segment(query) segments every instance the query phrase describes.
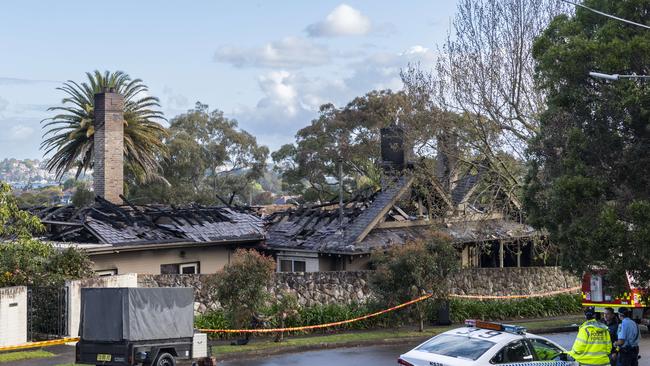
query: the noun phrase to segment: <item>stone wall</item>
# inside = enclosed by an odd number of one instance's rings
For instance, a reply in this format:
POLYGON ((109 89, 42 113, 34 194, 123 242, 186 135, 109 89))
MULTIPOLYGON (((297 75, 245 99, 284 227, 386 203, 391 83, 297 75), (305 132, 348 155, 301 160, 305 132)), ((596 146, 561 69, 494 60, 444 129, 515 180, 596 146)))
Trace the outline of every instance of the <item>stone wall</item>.
MULTIPOLYGON (((555 267, 527 267, 525 268, 480 268, 464 269, 450 279, 452 293, 463 295, 522 295, 566 289, 580 285, 579 279, 555 267)), ((276 273, 269 291, 276 297, 281 290, 295 292, 301 304, 306 305, 363 302, 371 298, 372 294, 368 284, 370 271, 359 271, 357 272, 322 272, 300 273, 276 273)), ((191 287, 195 289, 196 310, 201 313, 210 308, 217 308, 220 304, 216 304, 209 298, 211 283, 215 275, 140 275, 138 277, 138 287, 191 287)))

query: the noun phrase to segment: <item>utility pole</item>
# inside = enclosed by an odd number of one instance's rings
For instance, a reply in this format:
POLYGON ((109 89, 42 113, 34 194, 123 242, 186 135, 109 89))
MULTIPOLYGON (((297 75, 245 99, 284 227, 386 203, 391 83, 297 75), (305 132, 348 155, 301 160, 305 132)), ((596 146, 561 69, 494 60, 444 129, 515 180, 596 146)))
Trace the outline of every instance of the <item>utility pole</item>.
POLYGON ((338 160, 339 166, 339 229, 342 229, 343 219, 344 215, 343 208, 343 158, 339 156, 338 160))

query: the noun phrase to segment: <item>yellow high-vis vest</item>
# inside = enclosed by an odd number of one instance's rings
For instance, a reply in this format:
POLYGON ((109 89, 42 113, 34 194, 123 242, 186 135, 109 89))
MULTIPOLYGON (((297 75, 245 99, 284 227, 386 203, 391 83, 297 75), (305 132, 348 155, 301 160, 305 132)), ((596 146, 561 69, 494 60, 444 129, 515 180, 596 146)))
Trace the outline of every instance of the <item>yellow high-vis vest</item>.
POLYGON ((610 361, 609 356, 612 349, 612 344, 607 326, 593 319, 585 322, 580 326, 577 337, 573 345, 572 350, 568 352, 581 366, 606 366, 610 365, 610 361))

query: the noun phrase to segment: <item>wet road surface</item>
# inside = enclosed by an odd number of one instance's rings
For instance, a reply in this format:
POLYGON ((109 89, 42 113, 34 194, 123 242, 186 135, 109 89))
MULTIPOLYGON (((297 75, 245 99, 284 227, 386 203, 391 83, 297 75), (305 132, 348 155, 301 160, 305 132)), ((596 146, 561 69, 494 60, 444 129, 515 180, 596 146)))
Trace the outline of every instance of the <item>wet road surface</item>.
MULTIPOLYGON (((363 366, 367 365, 378 366, 396 366, 397 357, 413 348, 416 344, 411 345, 389 346, 378 346, 332 349, 280 355, 262 358, 250 358, 219 363, 220 366, 350 366, 363 366)), ((35 359, 9 363, 2 363, 0 366, 50 366, 70 363, 74 363, 74 347, 68 346, 49 347, 47 350, 56 353, 57 357, 45 359, 35 359)), ((567 349, 571 347, 577 333, 568 333, 548 334, 544 336, 558 343, 567 349)), ((639 366, 650 366, 650 338, 646 336, 641 340, 641 353, 643 358, 639 361, 639 366)))
MULTIPOLYGON (((332 349, 274 356, 265 358, 249 359, 238 361, 231 361, 220 363, 221 366, 315 366, 363 366, 367 365, 378 366, 397 366, 396 361, 399 355, 408 351, 418 344, 411 345, 363 347, 353 348, 332 349)), ((543 336, 552 340, 564 347, 570 349, 576 336, 575 332, 567 333, 547 334, 543 336)), ((644 338, 641 343, 642 357, 638 366, 650 366, 650 338, 644 338)))

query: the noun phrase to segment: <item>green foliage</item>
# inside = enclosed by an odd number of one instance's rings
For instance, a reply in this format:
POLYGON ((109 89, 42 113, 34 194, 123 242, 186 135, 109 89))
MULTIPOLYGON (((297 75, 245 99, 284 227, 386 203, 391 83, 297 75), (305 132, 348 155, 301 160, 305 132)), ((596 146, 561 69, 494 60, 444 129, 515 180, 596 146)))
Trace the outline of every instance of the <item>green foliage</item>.
POLYGON ((38 218, 25 211, 19 209, 17 200, 12 193, 9 185, 0 181, 0 239, 5 238, 21 240, 31 238, 33 234, 44 231, 44 227, 38 218))
POLYGON ((164 141, 170 155, 161 162, 163 175, 167 183, 157 183, 134 188, 130 195, 135 201, 179 204, 193 202, 208 204, 218 203, 216 194, 228 200, 233 193, 239 202, 248 202, 250 193, 255 193, 254 181, 262 177, 266 168, 265 163, 268 156, 268 148, 258 144, 254 136, 238 127, 237 121, 226 118, 220 110, 209 111, 208 106, 197 102, 195 108, 172 119, 169 131, 169 138, 164 141))
POLYGON ((94 201, 94 196, 95 198, 94 192, 90 191, 90 190, 85 182, 78 182, 76 185, 76 190, 72 197, 72 204, 77 207, 82 207, 91 205, 94 201))
MULTIPOLYGON (((458 251, 452 246, 450 238, 437 233, 433 232, 425 240, 406 244, 402 246, 394 246, 385 253, 377 252, 373 254, 372 261, 377 266, 371 277, 370 283, 380 301, 388 306, 393 306, 426 294, 433 294, 435 298, 444 298, 448 292, 446 278, 459 267, 458 251)), ((420 328, 422 331, 425 306, 426 302, 418 302, 413 308, 420 319, 420 328)))
POLYGON ((0 354, 0 363, 9 362, 15 362, 23 360, 54 357, 57 355, 48 351, 40 350, 34 350, 32 351, 23 351, 4 353, 0 354))
POLYGON ((91 169, 93 161, 94 115, 94 94, 100 92, 106 87, 111 87, 124 97, 124 143, 126 176, 141 182, 151 180, 157 177, 159 167, 157 158, 165 153, 165 147, 161 139, 166 135, 166 129, 158 123, 164 119, 161 112, 155 109, 159 107, 159 99, 151 96, 141 96, 149 90, 140 79, 131 79, 129 75, 121 71, 113 72, 105 71, 103 74, 97 70, 93 73, 86 73, 87 81, 80 84, 70 80, 57 89, 63 92, 66 96, 62 101, 62 106, 52 107, 48 109, 59 114, 44 120, 45 138, 41 145, 46 155, 54 152, 47 165, 48 169, 55 171, 59 178, 72 169, 76 169, 76 175, 91 169))
MULTIPOLYGON (((497 321, 508 320, 514 321, 527 318, 541 318, 574 314, 579 313, 582 309, 580 297, 575 295, 557 295, 548 297, 508 300, 491 300, 481 301, 477 300, 455 299, 450 300, 450 314, 454 323, 462 323, 466 319, 477 319, 497 321)), ((292 327, 325 324, 354 318, 369 314, 386 308, 378 303, 362 304, 341 304, 319 305, 307 307, 300 307, 296 316, 286 321, 285 326, 292 327)), ((396 325, 411 324, 412 320, 407 315, 409 311, 399 310, 395 312, 341 326, 313 331, 317 333, 327 333, 339 330, 363 330, 395 327, 396 325)), ((210 312, 195 318, 195 327, 203 329, 233 329, 224 312, 220 310, 210 312)), ((433 301, 428 301, 424 309, 425 320, 432 323, 437 321, 438 304, 433 301)), ((273 328, 281 326, 276 316, 268 326, 273 328)), ((270 316, 276 313, 274 308, 265 308, 263 314, 270 316)), ((313 333, 303 331, 294 334, 300 334, 313 333)))
MULTIPOLYGON (((557 295, 548 297, 508 300, 490 300, 480 301, 476 300, 454 299, 450 300, 450 312, 453 322, 462 322, 466 319, 476 319, 497 321, 530 318, 539 318, 573 314, 580 312, 582 308, 580 296, 572 295, 557 295)), ((431 308, 429 312, 429 319, 435 319, 437 316, 435 308, 431 308)))
POLYGON ((370 92, 364 96, 356 98, 343 108, 338 108, 331 104, 321 105, 320 116, 312 121, 310 125, 299 130, 296 135, 296 144, 286 144, 272 154, 277 169, 282 175, 284 185, 283 189, 291 194, 303 195, 306 201, 328 201, 338 195, 338 183, 329 181, 327 177, 338 177, 338 162, 341 158, 343 162, 344 185, 348 194, 355 190, 369 186, 377 187, 380 181, 378 166, 380 157, 379 150, 379 128, 387 126, 397 118, 399 111, 409 105, 404 93, 394 93, 385 90, 370 92))
POLYGON ((230 263, 225 266, 215 277, 215 297, 226 310, 230 324, 237 327, 249 327, 253 317, 259 315, 269 298, 269 294, 266 289, 271 283, 273 274, 275 270, 275 261, 270 257, 261 254, 254 250, 238 249, 233 255, 230 263))
MULTIPOLYGON (((650 245, 648 241, 650 209, 650 156, 647 152, 650 147, 650 83, 625 80, 611 82, 588 77, 589 70, 610 73, 647 75, 650 62, 650 40, 646 29, 629 25, 577 8, 574 16, 563 15, 556 18, 534 44, 534 56, 538 64, 537 75, 538 84, 547 95, 547 110, 541 115, 540 135, 529 144, 530 166, 526 183, 524 202, 532 224, 549 230, 551 241, 559 245, 562 266, 580 275, 591 266, 606 267, 619 286, 625 284, 625 271, 630 272, 641 284, 650 281, 650 245)), ((650 23, 650 4, 644 0, 587 0, 583 4, 621 17, 645 24, 650 23)))
POLYGON ((22 192, 17 197, 18 203, 20 207, 48 206, 58 204, 61 202, 63 194, 61 187, 57 186, 49 186, 41 188, 22 192))
POLYGON ((24 285, 60 285, 67 279, 73 279, 92 276, 91 263, 85 254, 73 248, 63 249, 54 248, 51 244, 42 242, 34 239, 33 235, 41 232, 45 229, 38 218, 25 211, 18 209, 16 198, 11 193, 11 188, 6 184, 0 181, 0 287, 24 285))

